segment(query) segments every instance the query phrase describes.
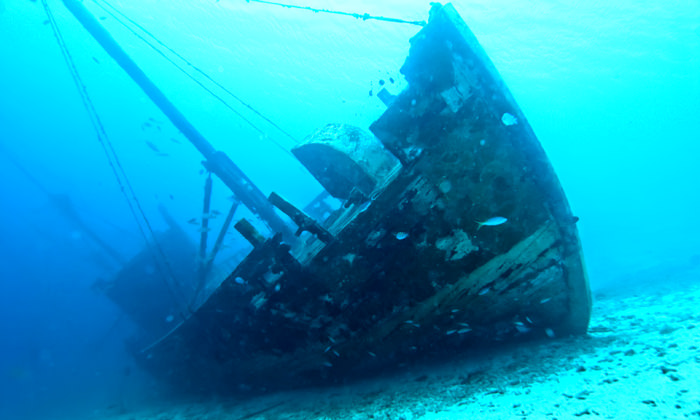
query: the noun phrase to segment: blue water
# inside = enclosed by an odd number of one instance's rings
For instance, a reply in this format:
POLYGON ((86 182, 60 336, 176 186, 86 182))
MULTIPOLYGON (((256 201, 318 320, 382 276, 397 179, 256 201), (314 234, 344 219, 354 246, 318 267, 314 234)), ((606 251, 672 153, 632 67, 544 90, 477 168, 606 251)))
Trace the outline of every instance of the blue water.
MULTIPOLYGON (((700 5, 697 1, 627 0, 586 2, 479 0, 453 3, 503 76, 548 154, 577 216, 592 288, 637 281, 642 272, 700 264, 700 5)), ((0 419, 66 417, 115 404, 125 392, 144 400, 159 398, 158 386, 134 368, 121 343, 132 327, 111 302, 90 288, 97 278, 109 278, 119 267, 63 211, 68 200, 84 223, 123 256, 131 257, 143 247, 143 239, 102 149, 56 42, 41 1, 0 0, 0 283, 0 419)), ((385 109, 376 96, 380 80, 396 79, 390 88, 397 92, 405 85, 398 71, 417 26, 303 11, 232 0, 198 2, 138 0, 111 3, 299 140, 329 122, 344 122, 367 128, 385 109)), ((166 227, 156 208, 162 203, 182 223, 201 213, 202 189, 201 156, 80 26, 58 0, 47 0, 117 155, 154 230, 166 227)), ((274 190, 302 208, 321 189, 286 152, 295 142, 229 98, 230 103, 265 132, 261 134, 174 69, 110 18, 101 22, 216 148, 226 151, 266 194, 274 190)), ((416 20, 426 19, 429 5, 421 1, 317 1, 294 4, 416 20)), ((215 180, 213 207, 225 210, 230 203, 224 186, 215 180)), ((98 16, 106 15, 90 0, 85 3, 98 16)))

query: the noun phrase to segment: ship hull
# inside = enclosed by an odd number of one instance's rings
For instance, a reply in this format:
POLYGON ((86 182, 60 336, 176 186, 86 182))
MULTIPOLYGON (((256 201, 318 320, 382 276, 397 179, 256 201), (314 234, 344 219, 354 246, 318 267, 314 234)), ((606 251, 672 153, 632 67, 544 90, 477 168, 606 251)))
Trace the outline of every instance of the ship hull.
MULTIPOLYGON (((387 111, 369 128, 381 145, 370 157, 342 144, 354 136, 311 138, 296 152, 333 150, 326 159, 351 160, 349 172, 367 171, 358 199, 349 201, 323 223, 324 237, 303 235, 301 243, 289 247, 278 235, 258 245, 193 315, 156 343, 134 353, 137 359, 148 371, 186 390, 212 391, 286 388, 340 382, 422 358, 433 358, 458 354, 468 349, 516 340, 586 333, 592 304, 575 221, 559 182, 537 138, 486 54, 453 8, 449 5, 433 9, 430 22, 411 40, 410 54, 401 70, 408 82, 408 88, 388 101, 387 111), (388 154, 382 165, 365 165, 367 160, 383 153, 388 154)), ((352 188, 337 188, 351 197, 352 188)))

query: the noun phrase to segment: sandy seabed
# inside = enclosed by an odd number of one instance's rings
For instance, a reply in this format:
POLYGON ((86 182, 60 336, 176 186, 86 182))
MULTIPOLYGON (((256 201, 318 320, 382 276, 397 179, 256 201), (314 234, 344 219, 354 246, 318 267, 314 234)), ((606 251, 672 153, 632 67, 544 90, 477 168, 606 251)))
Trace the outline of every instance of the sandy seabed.
POLYGON ((107 409, 94 412, 90 419, 128 420, 212 420, 313 419, 354 420, 377 419, 387 420, 488 419, 571 419, 575 418, 664 419, 700 418, 700 268, 683 273, 682 279, 663 278, 633 287, 601 289, 594 294, 593 314, 588 335, 534 342, 501 348, 480 357, 429 366, 413 366, 389 378, 373 379, 345 386, 278 393, 262 396, 202 402, 159 403, 138 411, 116 414, 107 409))

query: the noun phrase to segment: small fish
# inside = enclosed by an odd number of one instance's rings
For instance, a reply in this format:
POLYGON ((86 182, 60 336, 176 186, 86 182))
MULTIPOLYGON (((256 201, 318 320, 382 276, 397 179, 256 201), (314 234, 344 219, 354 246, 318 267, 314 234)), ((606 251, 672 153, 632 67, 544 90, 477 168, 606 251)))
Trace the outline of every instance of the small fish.
POLYGON ((477 231, 483 226, 495 226, 503 224, 507 222, 508 220, 507 218, 499 216, 495 216, 488 219, 482 222, 476 221, 477 225, 478 223, 477 231))
POLYGON ((157 146, 153 143, 150 141, 146 140, 145 142, 147 146, 157 153, 161 153, 157 146))
POLYGON ((212 230, 211 228, 201 228, 196 231, 199 233, 206 233, 212 230))
POLYGON ((188 220, 187 223, 195 225, 199 224, 197 219, 195 218, 191 218, 193 219, 188 220))
POLYGON ((171 137, 170 140, 173 142, 177 144, 181 144, 181 142, 180 141, 176 139, 171 137))
POLYGON ((405 239, 410 235, 406 232, 397 232, 395 235, 395 236, 397 240, 401 240, 405 239))

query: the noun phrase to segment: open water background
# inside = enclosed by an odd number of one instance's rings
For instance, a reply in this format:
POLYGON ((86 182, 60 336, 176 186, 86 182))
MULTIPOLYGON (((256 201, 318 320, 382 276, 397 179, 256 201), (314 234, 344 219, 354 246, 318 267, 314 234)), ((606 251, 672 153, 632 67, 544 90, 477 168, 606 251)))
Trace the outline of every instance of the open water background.
MULTIPOLYGON (((623 286, 642 281, 673 281, 672 273, 700 263, 700 7, 698 0, 519 1, 479 0, 454 2, 513 93, 555 167, 579 223, 592 288, 623 286)), ((139 393, 145 399, 158 397, 158 387, 133 367, 121 344, 131 327, 110 302, 90 289, 96 278, 108 278, 118 268, 77 225, 64 216, 67 200, 88 227, 127 258, 140 250, 144 243, 86 113, 47 19, 42 1, 0 0, 0 419, 61 418, 114 404, 125 393, 139 393), (14 161, 36 180, 32 182, 14 161)), ((329 122, 345 122, 366 128, 384 109, 375 95, 383 79, 395 94, 405 86, 398 71, 409 49, 408 39, 419 30, 417 26, 310 12, 232 0, 191 2, 180 0, 88 1, 84 3, 133 57, 215 147, 228 153, 267 195, 273 189, 301 207, 321 189, 286 152, 295 142, 229 97, 225 100, 262 130, 262 135, 168 64, 103 11, 113 5, 299 140, 329 122)), ((165 227, 156 208, 163 203, 181 223, 201 214, 203 176, 200 156, 57 0, 46 0, 143 210, 156 230, 165 227)), ((427 20, 427 1, 308 1, 293 4, 414 20, 427 20)), ((225 211, 230 202, 222 183, 214 182, 214 207, 225 211)))

